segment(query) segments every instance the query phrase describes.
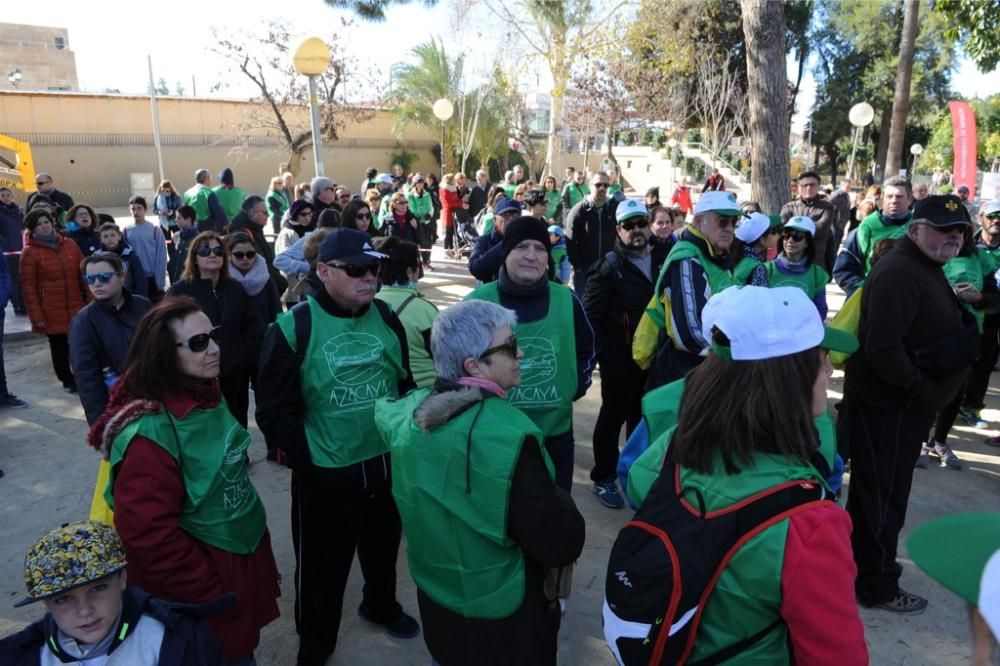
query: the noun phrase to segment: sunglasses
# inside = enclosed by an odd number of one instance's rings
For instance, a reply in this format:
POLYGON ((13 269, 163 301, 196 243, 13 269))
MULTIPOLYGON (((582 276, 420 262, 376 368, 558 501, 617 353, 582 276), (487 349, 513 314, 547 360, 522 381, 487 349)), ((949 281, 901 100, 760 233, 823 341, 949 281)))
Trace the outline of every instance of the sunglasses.
POLYGON ((730 227, 730 226, 735 227, 736 223, 739 218, 734 216, 722 216, 720 215, 718 219, 718 227, 721 229, 726 229, 730 227))
POLYGON ((986 215, 986 218, 990 220, 1000 220, 1000 212, 995 212, 986 215))
POLYGON ((97 273, 85 275, 86 282, 90 285, 94 285, 98 283, 106 284, 118 273, 112 272, 100 272, 97 273))
POLYGON ((250 251, 242 252, 238 251, 232 252, 232 256, 238 260, 251 259, 255 258, 257 253, 255 250, 248 250, 250 251))
POLYGON ((370 272, 374 277, 378 277, 381 267, 381 263, 377 262, 370 262, 372 263, 357 265, 338 265, 327 263, 326 265, 332 268, 342 270, 350 277, 355 279, 363 277, 370 272))
POLYGON ((595 188, 604 189, 609 187, 609 183, 594 183, 593 185, 595 188))
POLYGON ((953 232, 959 232, 964 233, 968 226, 960 223, 961 224, 955 224, 944 226, 936 227, 932 225, 927 225, 932 227, 936 231, 942 234, 949 234, 953 232))
POLYGON ((216 326, 208 333, 198 334, 191 337, 185 342, 176 342, 175 347, 186 347, 191 351, 196 353, 205 351, 208 347, 210 341, 214 341, 218 343, 221 332, 221 326, 216 326))
POLYGON ((212 247, 202 246, 196 249, 197 256, 202 257, 208 257, 211 255, 218 257, 224 256, 225 250, 220 246, 212 247))
POLYGON ((360 212, 355 215, 355 219, 358 220, 367 220, 371 221, 372 217, 371 213, 360 213, 360 212))
POLYGON ((630 231, 636 228, 640 228, 640 229, 648 227, 649 223, 648 220, 643 219, 641 220, 628 220, 621 223, 621 227, 626 231, 630 231))
POLYGON ((496 353, 503 352, 508 354, 513 358, 517 358, 518 352, 517 335, 512 333, 508 341, 500 345, 488 348, 479 356, 482 360, 496 353))
POLYGON ((800 242, 804 240, 805 236, 803 233, 795 231, 783 231, 782 234, 783 238, 796 242, 800 242))

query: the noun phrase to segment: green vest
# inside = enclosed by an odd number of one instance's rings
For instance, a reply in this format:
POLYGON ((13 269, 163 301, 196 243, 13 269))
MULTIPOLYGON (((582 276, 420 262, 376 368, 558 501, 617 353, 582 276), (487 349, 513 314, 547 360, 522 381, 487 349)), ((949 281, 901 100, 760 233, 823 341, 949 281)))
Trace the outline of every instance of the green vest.
POLYGON ((826 285, 829 281, 829 275, 825 270, 814 263, 810 264, 807 270, 801 274, 786 274, 780 271, 773 260, 765 263, 768 279, 768 286, 772 288, 782 286, 798 287, 804 291, 811 301, 825 290, 826 285))
POLYGON ((550 251, 550 255, 552 263, 557 272, 562 261, 567 255, 567 249, 565 245, 553 246, 550 251))
POLYGON ((562 203, 562 197, 559 191, 553 190, 546 190, 545 195, 547 204, 546 213, 546 218, 551 221, 555 221, 556 213, 562 203))
POLYGON ((613 195, 618 192, 622 192, 623 189, 620 183, 613 183, 609 185, 608 192, 609 197, 613 195))
POLYGON ((514 470, 526 437, 531 436, 539 446, 549 474, 554 479, 554 468, 542 445, 542 435, 525 415, 499 397, 489 397, 429 431, 422 430, 411 417, 415 410, 432 391, 424 388, 396 400, 380 399, 374 408, 381 436, 391 443, 393 493, 407 537, 407 552, 410 572, 418 588, 439 605, 468 618, 498 619, 510 616, 522 605, 526 591, 524 556, 520 546, 508 537, 507 514, 514 470))
MULTIPOLYGON (((991 279, 997 267, 996 259, 990 252, 981 247, 977 247, 975 252, 968 256, 958 256, 944 264, 943 270, 947 279, 952 286, 964 282, 971 283, 978 290, 982 291, 985 279, 991 279)), ((966 309, 975 317, 979 333, 983 333, 984 309, 974 307, 971 303, 962 302, 962 306, 966 309)))
POLYGON ((668 318, 662 294, 662 282, 671 264, 677 261, 692 258, 697 259, 705 271, 711 294, 717 294, 736 283, 731 272, 712 261, 692 242, 683 239, 677 241, 671 249, 662 267, 656 282, 653 301, 654 307, 647 308, 646 312, 659 329, 666 329, 668 318))
POLYGON ((278 215, 279 219, 290 207, 289 203, 283 195, 277 192, 271 191, 266 195, 267 207, 269 218, 273 215, 271 211, 275 207, 278 209, 278 215), (276 206, 272 206, 272 202, 276 202, 276 206))
POLYGON ((749 283, 752 271, 758 266, 763 263, 759 260, 749 257, 743 257, 732 270, 734 283, 738 286, 743 286, 749 283))
POLYGON ((483 229, 481 235, 484 236, 489 235, 492 231, 494 227, 494 213, 492 210, 488 210, 484 215, 483 220, 483 229))
MULTIPOLYGON (((398 338, 383 320, 374 304, 360 317, 351 318, 331 316, 311 297, 309 303, 312 327, 300 370, 301 394, 305 403, 305 427, 312 463, 319 467, 334 468, 345 467, 385 453, 389 449, 376 432, 372 408, 377 398, 385 396, 395 397, 398 392, 398 381, 406 377, 406 370, 401 364, 401 351, 398 338)), ((288 310, 275 320, 293 351, 297 347, 294 314, 288 310)))
POLYGON ((266 529, 265 509, 248 475, 246 451, 251 442, 250 436, 231 414, 222 399, 216 407, 208 409, 195 409, 182 419, 177 419, 163 411, 142 416, 129 424, 113 439, 110 457, 111 477, 105 492, 105 501, 114 510, 113 484, 127 448, 137 435, 155 442, 177 462, 184 480, 186 495, 178 520, 181 529, 200 541, 219 549, 238 554, 248 554, 255 551, 266 529))
POLYGON ((231 220, 240 212, 243 201, 246 198, 245 191, 239 187, 227 188, 220 184, 213 189, 228 220, 231 220))
POLYGON ((856 234, 856 239, 861 256, 864 261, 865 276, 871 269, 871 257, 877 243, 884 238, 897 239, 905 234, 913 215, 910 213, 905 223, 897 225, 886 225, 882 220, 880 212, 875 211, 861 221, 856 234))
POLYGON ((185 204, 194 208, 196 215, 196 221, 205 221, 211 219, 211 210, 208 202, 209 198, 212 193, 211 189, 203 184, 197 183, 184 193, 183 198, 185 204))
MULTIPOLYGON (((509 402, 520 409, 549 437, 563 434, 572 429, 572 402, 578 388, 572 293, 567 287, 549 281, 549 309, 545 317, 532 322, 517 323, 513 328, 517 335, 519 348, 525 353, 520 362, 521 383, 508 391, 509 402)), ((481 286, 468 295, 465 300, 481 300, 501 304, 497 282, 493 281, 481 286)))
POLYGON ((407 195, 407 199, 409 204, 409 208, 419 222, 423 223, 428 221, 432 213, 433 207, 432 200, 429 193, 425 190, 422 196, 418 196, 413 189, 407 195))
POLYGON ((507 198, 513 198, 515 192, 518 185, 512 184, 505 184, 507 183, 501 185, 501 189, 504 191, 507 198))
POLYGON ((407 337, 410 367, 414 381, 418 387, 431 386, 437 377, 435 366, 425 342, 424 332, 429 332, 438 313, 437 307, 425 298, 414 288, 394 286, 383 286, 376 297, 386 303, 400 319, 407 337))
POLYGON ((578 185, 574 181, 566 185, 570 208, 572 208, 590 193, 589 186, 585 183, 578 185))

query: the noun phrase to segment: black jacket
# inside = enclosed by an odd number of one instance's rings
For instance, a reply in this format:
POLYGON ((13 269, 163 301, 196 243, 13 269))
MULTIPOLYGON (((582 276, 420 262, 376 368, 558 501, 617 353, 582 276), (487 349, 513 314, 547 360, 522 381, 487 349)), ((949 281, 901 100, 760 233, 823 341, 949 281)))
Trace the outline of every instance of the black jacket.
POLYGON ((470 216, 474 217, 482 210, 486 207, 488 194, 491 185, 489 183, 484 187, 477 184, 471 188, 469 199, 469 207, 468 211, 470 216))
MULTIPOLYGON (((122 261, 126 274, 126 278, 125 287, 134 295, 148 297, 148 285, 147 274, 137 253, 128 244, 123 237, 116 252, 122 261)), ((101 250, 106 251, 110 251, 102 245, 101 250)))
POLYGON ((94 231, 92 227, 88 229, 80 228, 74 231, 69 232, 68 236, 76 242, 84 256, 88 257, 96 251, 100 250, 102 246, 99 233, 94 231))
POLYGON ((254 367, 260 345, 259 333, 261 329, 256 320, 256 315, 242 286, 228 277, 223 277, 214 289, 210 280, 181 280, 173 284, 167 292, 167 296, 188 296, 194 298, 214 326, 221 326, 220 348, 221 352, 220 376, 232 375, 254 367))
POLYGON ((615 204, 609 197, 601 207, 596 206, 589 198, 585 198, 572 208, 567 215, 565 227, 565 234, 568 258, 576 271, 588 271, 595 262, 604 257, 605 253, 613 249, 617 238, 615 212, 615 204))
POLYGON ((54 188, 47 193, 42 193, 37 191, 28 196, 25 207, 25 211, 30 211, 36 200, 40 198, 43 200, 47 199, 55 205, 57 209, 55 214, 66 213, 75 205, 73 198, 68 194, 54 188))
POLYGON ((13 201, 10 205, 0 204, 0 251, 7 252, 17 252, 23 249, 24 214, 21 208, 13 201))
POLYGON ((93 425, 106 407, 109 395, 103 376, 103 369, 108 368, 117 375, 122 375, 126 355, 139 322, 153 304, 144 297, 132 295, 127 289, 123 289, 124 303, 117 310, 107 301, 93 301, 77 313, 72 322, 69 333, 70 358, 75 379, 88 424, 93 425))
POLYGON ((602 362, 606 363, 612 359, 616 362, 632 361, 632 341, 639 322, 653 295, 655 283, 668 252, 664 244, 657 242, 650 245, 652 280, 648 278, 627 257, 625 248, 619 240, 615 242, 614 248, 600 259, 588 279, 586 292, 583 303, 587 316, 598 337, 602 362))
MULTIPOLYGON (((162 622, 165 629, 157 661, 159 666, 225 666, 220 646, 199 620, 225 611, 225 606, 231 606, 231 599, 225 598, 203 605, 186 605, 167 602, 152 596, 132 585, 128 585, 123 593, 123 619, 121 631, 128 631, 128 627, 134 628, 143 614, 162 622)), ((38 666, 41 662, 40 656, 42 648, 57 635, 55 622, 50 613, 46 615, 21 631, 0 641, 0 662, 5 666, 38 666)))
POLYGON ((504 261, 503 252, 503 237, 495 228, 488 234, 483 235, 476 239, 469 260, 469 269, 471 274, 483 283, 494 281, 504 261))

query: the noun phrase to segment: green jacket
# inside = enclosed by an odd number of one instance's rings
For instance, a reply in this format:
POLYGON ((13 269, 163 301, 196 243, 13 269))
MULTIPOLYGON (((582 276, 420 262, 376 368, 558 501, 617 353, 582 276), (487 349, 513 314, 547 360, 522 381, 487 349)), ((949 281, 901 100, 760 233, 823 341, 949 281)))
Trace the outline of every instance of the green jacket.
POLYGON ((433 211, 433 204, 430 194, 425 190, 422 196, 417 196, 415 190, 411 190, 407 195, 407 199, 409 204, 409 209, 421 224, 429 221, 433 211))
POLYGON ((194 208, 196 215, 196 221, 204 221, 212 218, 212 212, 208 202, 210 196, 213 192, 211 188, 197 182, 183 194, 183 199, 185 204, 194 208))
POLYGON ((227 188, 221 184, 211 189, 216 195, 225 213, 228 220, 232 220, 241 210, 242 203, 246 197, 245 191, 239 187, 227 188))
POLYGON ((430 335, 433 323, 438 313, 438 308, 419 293, 417 287, 383 286, 376 297, 386 303, 399 318, 406 333, 411 373, 417 386, 422 388, 432 385, 437 376, 430 350, 430 335))

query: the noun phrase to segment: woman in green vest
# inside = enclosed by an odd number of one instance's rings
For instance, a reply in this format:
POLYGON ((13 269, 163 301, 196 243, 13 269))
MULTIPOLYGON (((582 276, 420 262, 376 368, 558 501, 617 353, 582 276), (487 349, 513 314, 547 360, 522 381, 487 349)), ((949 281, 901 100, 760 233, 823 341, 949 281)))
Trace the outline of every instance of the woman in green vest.
POLYGON ((821 320, 825 319, 828 311, 825 288, 831 277, 826 271, 815 263, 815 224, 812 219, 806 216, 792 216, 782 228, 782 249, 778 256, 766 264, 767 278, 767 287, 794 286, 802 289, 814 303, 821 320))
POLYGON ((419 245, 421 249, 421 260, 424 267, 429 270, 434 270, 431 264, 431 250, 434 240, 433 222, 434 208, 432 197, 425 189, 425 179, 422 174, 418 173, 413 176, 411 187, 406 195, 409 205, 409 209, 417 219, 419 224, 419 245))
POLYGON ((552 223, 561 225, 562 221, 561 219, 562 197, 558 184, 554 176, 550 175, 544 179, 543 184, 547 206, 545 216, 552 223))
POLYGON ((125 371, 112 390, 109 405, 90 431, 89 441, 110 463, 111 473, 105 497, 115 513, 115 527, 124 544, 129 566, 129 582, 162 599, 185 604, 204 604, 225 595, 236 595, 232 609, 202 620, 222 646, 227 663, 251 663, 262 628, 278 617, 278 574, 267 529, 264 507, 247 473, 250 436, 227 409, 219 388, 220 351, 216 341, 219 331, 191 298, 167 298, 143 316, 125 360, 125 371))
POLYGON ((731 250, 733 265, 733 276, 737 285, 768 286, 768 273, 765 265, 768 251, 776 247, 781 233, 781 227, 772 227, 769 217, 758 212, 752 212, 737 225, 735 237, 731 250))

